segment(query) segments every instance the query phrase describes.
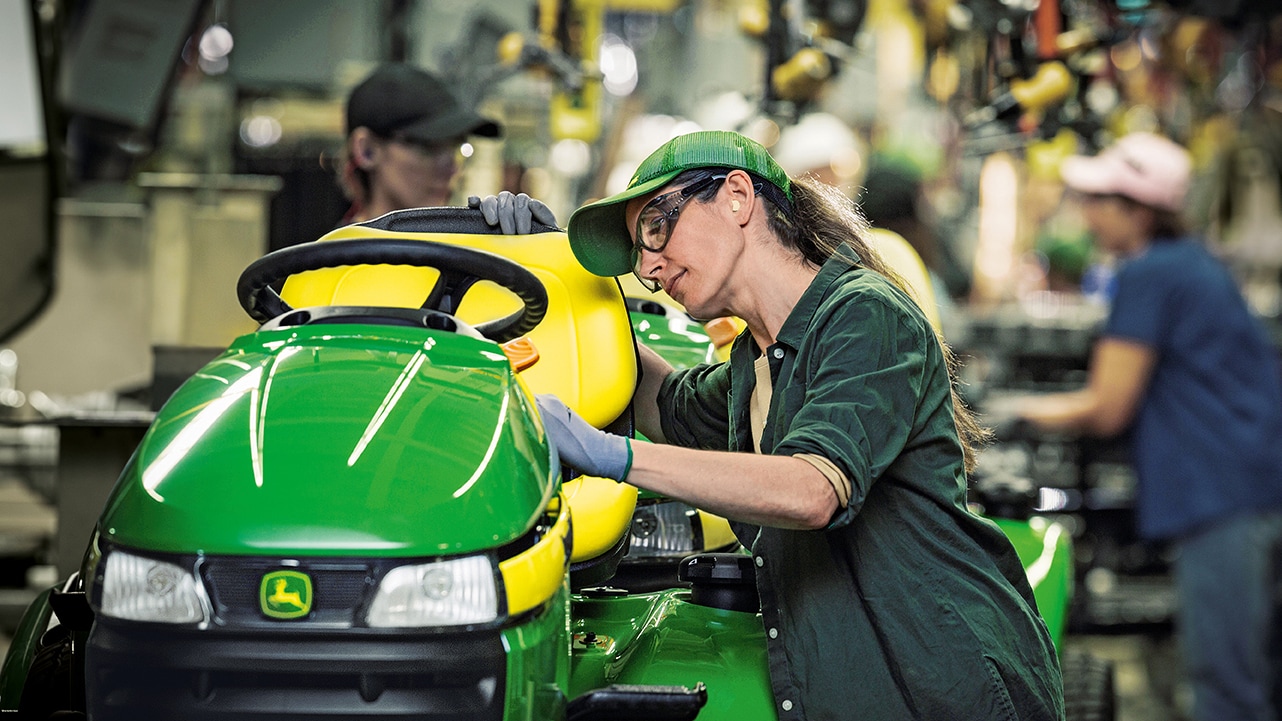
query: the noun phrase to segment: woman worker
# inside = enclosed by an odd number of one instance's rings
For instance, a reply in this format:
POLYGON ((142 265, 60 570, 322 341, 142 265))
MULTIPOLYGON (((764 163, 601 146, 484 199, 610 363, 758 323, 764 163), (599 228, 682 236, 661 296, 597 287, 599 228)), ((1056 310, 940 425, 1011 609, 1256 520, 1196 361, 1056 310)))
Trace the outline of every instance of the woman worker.
POLYGON ((571 246, 584 267, 606 277, 631 271, 653 289, 663 288, 695 317, 739 316, 748 324, 725 363, 677 371, 642 346, 643 376, 634 398, 638 428, 655 443, 637 442, 593 428, 551 395, 537 398, 549 436, 564 463, 590 475, 616 478, 726 516, 755 561, 776 711, 781 719, 1055 719, 1063 717, 1061 679, 1054 648, 1016 554, 1001 531, 966 508, 966 475, 982 432, 954 392, 949 355, 921 311, 864 239, 864 220, 841 191, 809 178, 790 179, 760 145, 734 132, 704 131, 673 138, 643 162, 625 191, 576 210, 568 225, 571 246))

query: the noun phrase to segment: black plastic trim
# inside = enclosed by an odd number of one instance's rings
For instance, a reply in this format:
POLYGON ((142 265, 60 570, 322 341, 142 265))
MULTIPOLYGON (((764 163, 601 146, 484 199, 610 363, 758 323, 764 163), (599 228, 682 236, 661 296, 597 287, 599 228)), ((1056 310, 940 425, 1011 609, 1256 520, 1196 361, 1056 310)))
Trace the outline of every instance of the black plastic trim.
POLYGON ((571 590, 576 592, 584 588, 605 582, 614 576, 630 545, 631 533, 624 533, 614 546, 599 556, 576 563, 572 563, 570 567, 570 576, 571 590))
POLYGON ((266 331, 306 325, 323 324, 377 324, 402 326, 462 334, 481 339, 482 335, 476 328, 449 314, 434 310, 373 306, 316 306, 291 310, 264 323, 259 329, 266 331))
POLYGON ((372 633, 364 629, 307 633, 227 632, 213 633, 99 619, 88 640, 86 676, 90 716, 98 721, 137 720, 227 721, 233 719, 425 719, 433 721, 495 721, 502 720, 506 679, 506 653, 498 631, 448 634, 372 633))
MULTIPOLYGON (((481 235, 505 235, 500 227, 489 225, 480 210, 464 207, 447 206, 443 207, 416 208, 393 211, 371 220, 357 224, 361 227, 365 227, 392 232, 441 233, 451 233, 481 235)), ((531 234, 550 232, 560 232, 559 228, 543 224, 531 218, 531 234)))
POLYGON ((572 700, 567 709, 567 721, 693 721, 707 701, 707 691, 703 683, 698 683, 694 689, 677 686, 650 686, 617 684, 592 691, 572 700))

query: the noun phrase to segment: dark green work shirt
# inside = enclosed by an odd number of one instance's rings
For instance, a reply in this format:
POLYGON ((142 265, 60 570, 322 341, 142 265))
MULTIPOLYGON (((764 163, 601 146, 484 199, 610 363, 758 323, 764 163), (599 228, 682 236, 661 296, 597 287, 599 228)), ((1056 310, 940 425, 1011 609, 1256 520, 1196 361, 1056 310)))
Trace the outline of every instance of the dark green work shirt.
MULTIPOLYGON (((895 721, 906 719, 1062 719, 1062 685, 1055 651, 1014 548, 997 526, 967 510, 962 448, 955 427, 946 362, 933 330, 913 300, 880 275, 836 257, 824 266, 783 325, 776 343, 767 349, 774 391, 761 442, 762 452, 778 455, 819 454, 834 462, 852 482, 851 500, 823 531, 799 531, 734 523, 736 535, 755 557, 772 686, 780 719, 895 721)), ((678 371, 665 380, 659 398, 664 433, 670 443, 699 448, 753 452, 748 415, 758 348, 746 332, 735 341, 729 362, 678 371)))

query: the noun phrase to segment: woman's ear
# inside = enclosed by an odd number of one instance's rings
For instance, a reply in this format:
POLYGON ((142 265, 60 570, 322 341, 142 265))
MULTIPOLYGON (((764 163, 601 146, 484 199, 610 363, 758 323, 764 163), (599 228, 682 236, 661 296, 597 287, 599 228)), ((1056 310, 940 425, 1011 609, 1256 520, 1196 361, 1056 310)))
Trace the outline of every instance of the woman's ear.
POLYGON ((741 170, 734 170, 728 174, 725 183, 725 191, 728 195, 729 209, 735 216, 741 226, 747 223, 752 214, 756 200, 753 182, 750 175, 741 170))
POLYGON ((364 127, 357 127, 349 137, 349 151, 352 159, 358 168, 366 171, 375 164, 377 140, 372 131, 364 127))

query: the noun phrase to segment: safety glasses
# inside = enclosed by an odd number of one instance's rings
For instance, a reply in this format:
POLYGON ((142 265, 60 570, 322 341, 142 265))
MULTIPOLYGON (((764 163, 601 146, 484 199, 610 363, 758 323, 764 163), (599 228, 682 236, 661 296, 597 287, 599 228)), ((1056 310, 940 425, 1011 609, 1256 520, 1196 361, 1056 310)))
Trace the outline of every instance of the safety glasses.
POLYGON ((633 272, 643 286, 656 293, 661 287, 658 281, 646 279, 641 273, 642 251, 661 252, 668 244, 682 209, 689 200, 715 183, 726 180, 727 175, 721 174, 707 177, 677 190, 657 196, 650 200, 642 210, 637 219, 632 250, 633 272))
POLYGON ((407 148, 423 159, 430 162, 441 162, 448 159, 457 164, 461 163, 470 155, 471 145, 464 140, 460 139, 450 139, 442 141, 430 142, 406 137, 396 133, 387 139, 393 142, 407 148))

